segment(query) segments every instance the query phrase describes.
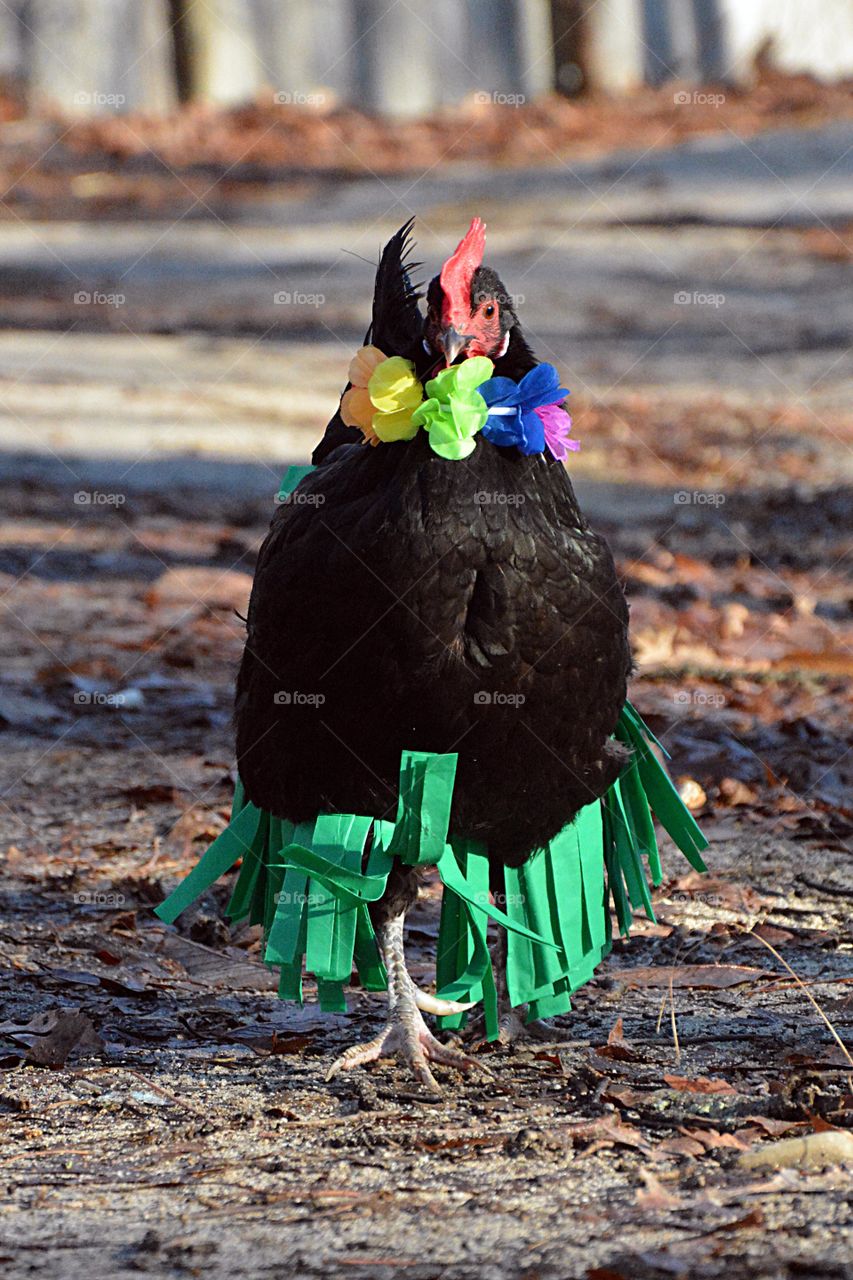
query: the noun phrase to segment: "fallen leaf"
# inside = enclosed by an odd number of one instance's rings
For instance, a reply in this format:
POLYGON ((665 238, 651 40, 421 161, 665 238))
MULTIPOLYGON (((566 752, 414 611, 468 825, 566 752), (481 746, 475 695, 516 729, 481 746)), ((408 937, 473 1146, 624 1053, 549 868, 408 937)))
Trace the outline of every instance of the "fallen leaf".
POLYGON ((644 1105, 649 1101, 650 1093, 633 1089, 629 1085, 616 1082, 609 1082, 599 1096, 603 1099, 632 1108, 644 1105))
POLYGON ((724 1133, 711 1128, 704 1129, 683 1127, 678 1130, 690 1139, 699 1142, 706 1150, 723 1149, 746 1150, 758 1136, 758 1130, 741 1130, 738 1134, 724 1133))
POLYGON ((56 1067, 64 1065, 72 1051, 77 1049, 95 1051, 103 1048, 103 1042, 96 1032, 91 1019, 80 1011, 49 1011, 36 1015, 26 1024, 18 1026, 12 1023, 0 1024, 0 1033, 25 1046, 27 1059, 38 1065, 56 1067))
POLYGON ((742 1217, 733 1221, 723 1223, 714 1228, 714 1233, 735 1231, 755 1227, 760 1227, 764 1225, 765 1221, 764 1215, 760 1207, 756 1207, 742 1217))
POLYGON ((564 1073, 564 1065, 559 1055, 555 1053, 544 1051, 539 1051, 534 1054, 535 1059, 547 1062, 553 1066, 556 1071, 564 1073))
POLYGON ((691 966, 642 966, 612 972, 609 976, 627 988, 668 987, 721 989, 755 981, 760 978, 770 978, 778 976, 768 971, 748 966, 706 964, 691 966))
POLYGON ((628 1045, 623 1036, 623 1021, 620 1015, 609 1034, 605 1045, 596 1047, 596 1052, 602 1057, 628 1061, 637 1061, 640 1055, 628 1045))
POLYGON ((674 1075, 664 1074, 663 1079, 670 1087, 679 1091, 700 1094, 737 1094, 736 1090, 725 1080, 700 1077, 692 1079, 674 1075))
POLYGON ((759 1115, 746 1116, 746 1120, 764 1130, 769 1136, 776 1137, 792 1129, 807 1127, 809 1122, 805 1121, 797 1121, 779 1120, 759 1115))
POLYGON ((683 1155, 695 1157, 704 1154, 706 1147, 703 1143, 691 1137, 685 1136, 674 1136, 663 1140, 657 1144, 655 1151, 670 1154, 683 1155))
POLYGON ((645 1185, 637 1191, 636 1201, 639 1206, 648 1210, 666 1210, 678 1208, 681 1203, 680 1198, 676 1196, 661 1184, 657 1177, 650 1170, 640 1169, 640 1175, 645 1185))
POLYGON ((294 1034, 281 1036, 273 1032, 268 1050, 273 1054, 283 1055, 300 1053, 314 1043, 314 1037, 310 1035, 304 1035, 294 1034))
POLYGON ((137 980, 129 977, 121 979, 102 974, 99 980, 101 986, 112 994, 122 996, 135 996, 150 999, 156 998, 156 992, 137 980))
POLYGON ((147 785, 140 784, 124 788, 116 793, 130 800, 137 805, 144 806, 157 803, 180 804, 187 793, 172 784, 154 783, 147 785))
POLYGON ((755 925, 751 932, 755 935, 774 945, 778 945, 781 943, 786 943, 794 939, 795 935, 787 930, 770 925, 766 923, 755 925))
POLYGON ((723 639, 737 639, 743 636, 746 624, 750 616, 749 610, 742 604, 735 602, 728 602, 722 607, 719 629, 720 634, 723 639))

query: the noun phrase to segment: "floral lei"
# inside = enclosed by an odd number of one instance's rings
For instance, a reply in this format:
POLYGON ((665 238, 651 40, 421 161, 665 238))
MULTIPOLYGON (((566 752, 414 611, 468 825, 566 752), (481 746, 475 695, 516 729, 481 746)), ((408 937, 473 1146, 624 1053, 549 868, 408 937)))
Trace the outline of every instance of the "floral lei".
POLYGON ((370 445, 411 440, 421 427, 428 432, 431 449, 441 457, 453 460, 465 459, 475 448, 477 433, 498 446, 515 446, 525 455, 541 453, 546 447, 557 460, 564 461, 569 450, 578 450, 579 442, 569 437, 573 422, 561 404, 570 392, 561 386, 557 370, 550 364, 538 364, 517 382, 505 377, 493 377, 494 363, 486 357, 473 357, 440 372, 423 386, 416 376, 414 365, 400 356, 387 357, 375 346, 361 347, 348 368, 351 386, 341 399, 341 418, 346 425, 359 428, 370 445))

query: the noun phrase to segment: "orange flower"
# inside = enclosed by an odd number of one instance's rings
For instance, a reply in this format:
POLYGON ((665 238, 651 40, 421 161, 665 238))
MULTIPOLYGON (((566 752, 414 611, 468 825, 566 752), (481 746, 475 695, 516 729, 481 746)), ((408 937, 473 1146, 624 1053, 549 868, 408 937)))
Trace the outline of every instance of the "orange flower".
POLYGON ((367 389, 370 378, 377 366, 387 358, 376 346, 361 347, 350 363, 348 375, 351 386, 345 393, 342 399, 340 409, 341 417, 345 425, 360 428, 366 442, 375 445, 380 443, 372 426, 375 410, 367 389))

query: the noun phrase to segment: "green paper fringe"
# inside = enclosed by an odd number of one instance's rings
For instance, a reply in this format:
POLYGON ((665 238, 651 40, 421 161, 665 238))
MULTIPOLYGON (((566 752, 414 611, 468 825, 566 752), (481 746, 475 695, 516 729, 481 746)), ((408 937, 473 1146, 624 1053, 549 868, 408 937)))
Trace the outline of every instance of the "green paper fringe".
MULTIPOLYGON (((156 913, 168 924, 239 860, 241 867, 226 913, 234 920, 246 919, 264 927, 264 961, 280 970, 279 996, 302 1003, 302 969, 316 977, 320 1007, 326 1011, 345 1011, 344 987, 356 969, 362 987, 374 991, 387 989, 387 979, 369 914, 369 904, 381 898, 395 857, 411 865, 435 865, 443 885, 435 981, 440 998, 483 1003, 488 1040, 498 1038, 497 994, 486 934, 490 918, 507 928, 507 986, 511 1005, 528 1004, 528 1022, 569 1011, 571 993, 590 979, 611 946, 610 899, 621 932, 627 936, 635 909, 654 919, 649 885, 659 885, 662 875, 652 811, 695 869, 706 870, 699 852, 708 844, 652 748, 663 750, 630 704, 625 704, 615 736, 633 749, 632 762, 602 800, 585 807, 570 825, 518 869, 504 868, 506 911, 490 902, 490 870, 485 846, 448 835, 457 756, 403 751, 401 759, 399 802, 395 823, 355 814, 319 815, 314 821, 296 825, 255 808, 237 783, 230 823, 156 913)), ((438 1018, 439 1026, 458 1029, 467 1017, 465 1013, 438 1018)))

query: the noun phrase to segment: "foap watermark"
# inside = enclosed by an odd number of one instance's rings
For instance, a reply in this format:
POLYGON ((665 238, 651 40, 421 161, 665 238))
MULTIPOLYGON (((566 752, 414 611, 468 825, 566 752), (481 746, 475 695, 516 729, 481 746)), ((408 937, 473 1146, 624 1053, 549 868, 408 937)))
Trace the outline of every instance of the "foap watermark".
MULTIPOLYGON (((526 295, 523 294, 503 293, 500 296, 501 300, 506 299, 511 307, 515 310, 524 305, 526 300, 526 295)), ((478 305, 492 301, 494 295, 488 292, 483 291, 475 294, 472 300, 474 305, 478 305)))
POLYGON ((513 693, 495 692, 479 690, 475 692, 473 699, 475 706, 505 706, 520 707, 526 702, 526 696, 520 693, 513 693))
POLYGON ((123 907, 127 901, 123 894, 114 892, 104 892, 80 891, 73 895, 74 904, 92 906, 103 909, 114 909, 123 907))
POLYGON ((714 908, 720 908, 726 905, 722 896, 713 892, 676 890, 664 895, 666 901, 674 903, 692 903, 701 904, 714 908))
POLYGON ((708 306, 716 308, 725 304, 726 296, 720 293, 707 293, 695 291, 678 290, 673 297, 674 304, 682 306, 687 305, 708 306))
POLYGON ((78 107, 93 107, 116 108, 124 106, 127 100, 125 95, 114 93, 105 93, 97 90, 91 91, 79 90, 74 93, 72 103, 78 107))
POLYGON ((494 902, 501 910, 505 910, 507 906, 523 906, 528 899, 524 893, 502 893, 496 896, 484 891, 478 891, 472 895, 471 902, 483 908, 487 908, 494 902))
POLYGON ((288 504, 296 506, 312 506, 319 507, 324 505, 326 498, 324 494, 320 493, 301 493, 297 489, 288 494, 277 493, 274 499, 275 505, 281 505, 288 504))
POLYGON ((518 108, 526 103, 526 95, 519 93, 506 92, 499 90, 485 91, 481 90, 474 93, 474 102, 478 105, 496 105, 513 107, 518 108))
POLYGON ((324 106, 329 99, 329 95, 321 91, 282 90, 275 93, 273 99, 276 105, 297 106, 303 106, 315 108, 324 106))
POLYGON ((681 706, 692 705, 699 706, 720 707, 725 706, 727 702, 726 695, 719 691, 681 690, 672 695, 674 702, 681 706))
POLYGON ((674 505, 682 506, 688 505, 711 506, 715 507, 722 506, 726 500, 726 495, 717 491, 676 491, 673 496, 674 505))
POLYGON ((95 491, 77 491, 74 495, 74 504, 80 506, 107 506, 122 507, 126 502, 126 495, 118 492, 106 492, 94 490, 95 491))
POLYGON ((711 93, 697 90, 695 91, 679 91, 673 94, 673 101, 676 106, 709 106, 717 109, 726 102, 726 95, 721 93, 711 93))
POLYGON ((285 890, 281 890, 273 895, 276 903, 308 905, 321 905, 326 899, 326 895, 321 893, 303 892, 293 892, 285 890))
POLYGON ((92 691, 78 690, 73 695, 74 704, 80 706, 92 706, 114 708, 122 708, 127 701, 126 695, 119 692, 92 691))
POLYGON ((526 501, 525 495, 520 493, 509 493, 498 491, 478 491, 474 496, 475 504, 481 506, 520 506, 526 501))
POLYGON ((122 293, 109 293, 97 290, 93 291, 79 290, 74 293, 73 300, 75 305, 87 305, 121 307, 126 303, 126 296, 122 293))
POLYGON ((320 693, 312 693, 297 691, 279 690, 273 695, 273 700, 276 705, 299 705, 320 707, 325 703, 326 699, 325 695, 320 693))
POLYGON ((285 306, 308 306, 319 307, 325 304, 325 295, 321 293, 309 293, 286 291, 277 291, 273 296, 274 304, 285 306))

